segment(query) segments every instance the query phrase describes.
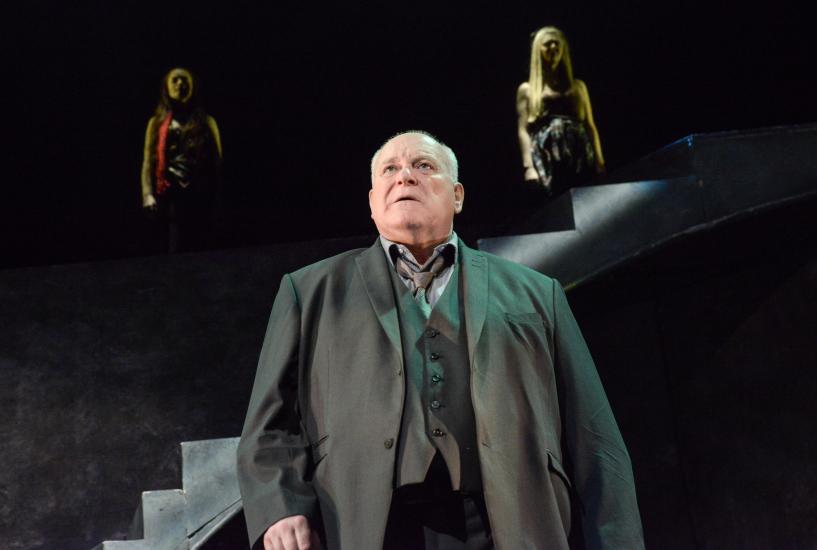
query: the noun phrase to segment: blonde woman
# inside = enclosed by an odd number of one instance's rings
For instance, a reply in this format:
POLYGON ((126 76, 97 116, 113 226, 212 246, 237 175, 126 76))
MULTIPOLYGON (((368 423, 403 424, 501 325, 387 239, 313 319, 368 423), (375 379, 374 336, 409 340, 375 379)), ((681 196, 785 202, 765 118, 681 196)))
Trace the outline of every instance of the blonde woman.
POLYGON ((585 83, 573 77, 572 65, 567 41, 562 31, 554 27, 543 27, 535 33, 532 44, 529 80, 519 86, 517 94, 518 132, 526 181, 538 182, 552 195, 571 187, 583 184, 594 175, 604 171, 604 163, 599 136, 593 118, 589 95, 585 83))

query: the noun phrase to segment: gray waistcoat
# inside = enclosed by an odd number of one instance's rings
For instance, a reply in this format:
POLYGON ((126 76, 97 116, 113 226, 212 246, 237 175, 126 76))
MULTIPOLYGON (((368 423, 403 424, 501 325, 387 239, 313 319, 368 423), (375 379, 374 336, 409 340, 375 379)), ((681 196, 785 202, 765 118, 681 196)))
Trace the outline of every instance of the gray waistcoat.
POLYGON ((392 269, 392 278, 399 318, 406 378, 406 391, 396 465, 395 487, 422 482, 436 452, 440 452, 448 468, 453 490, 481 491, 481 481, 476 443, 475 424, 470 389, 470 374, 462 297, 459 292, 461 269, 457 267, 441 296, 427 319, 411 293, 392 269))

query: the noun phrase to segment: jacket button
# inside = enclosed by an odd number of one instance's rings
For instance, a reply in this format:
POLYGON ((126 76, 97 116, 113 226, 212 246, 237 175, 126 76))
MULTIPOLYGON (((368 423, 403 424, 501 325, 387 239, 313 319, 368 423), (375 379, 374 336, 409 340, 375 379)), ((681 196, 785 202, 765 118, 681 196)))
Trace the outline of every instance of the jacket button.
POLYGON ((441 429, 435 429, 432 431, 432 435, 436 437, 442 437, 446 435, 441 429))
POLYGON ((389 438, 384 441, 384 446, 386 449, 390 449, 392 448, 394 443, 394 439, 393 438, 389 438))
POLYGON ((434 374, 433 376, 432 374, 431 380, 432 384, 436 384, 442 381, 444 379, 438 374, 434 374))
POLYGON ((437 361, 441 356, 440 354, 436 352, 432 352, 430 355, 430 360, 433 361, 437 361))
POLYGON ((439 331, 435 329, 431 328, 430 328, 426 330, 426 337, 431 338, 433 338, 439 335, 439 331))
POLYGON ((431 401, 430 405, 432 409, 438 409, 442 406, 441 405, 440 401, 436 400, 432 400, 434 401, 431 401))

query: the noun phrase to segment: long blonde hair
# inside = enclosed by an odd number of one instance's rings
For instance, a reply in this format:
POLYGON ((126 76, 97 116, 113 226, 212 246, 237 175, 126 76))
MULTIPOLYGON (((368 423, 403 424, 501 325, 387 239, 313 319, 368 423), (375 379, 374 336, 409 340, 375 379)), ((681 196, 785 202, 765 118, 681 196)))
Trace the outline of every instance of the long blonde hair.
POLYGON ((552 26, 546 26, 536 32, 533 39, 531 49, 530 68, 528 93, 529 97, 528 122, 533 122, 542 115, 542 97, 544 90, 544 69, 541 49, 546 37, 555 35, 562 42, 562 53, 560 62, 556 69, 566 81, 570 89, 573 85, 573 72, 568 43, 564 34, 560 29, 552 26))

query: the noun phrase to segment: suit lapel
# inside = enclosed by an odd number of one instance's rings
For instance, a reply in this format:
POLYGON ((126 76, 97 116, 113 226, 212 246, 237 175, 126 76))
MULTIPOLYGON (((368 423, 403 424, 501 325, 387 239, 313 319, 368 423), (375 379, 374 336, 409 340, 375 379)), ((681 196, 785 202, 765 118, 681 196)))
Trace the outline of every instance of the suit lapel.
POLYGON ((398 356, 402 359, 402 348, 398 317, 391 280, 390 267, 379 239, 377 239, 373 246, 363 252, 355 259, 360 277, 365 288, 371 304, 384 331, 393 345, 398 356))
POLYGON ((463 286, 464 306, 469 358, 473 366, 476 348, 483 328, 487 313, 488 295, 488 265, 487 258, 483 253, 469 248, 460 239, 459 246, 463 276, 463 286))

